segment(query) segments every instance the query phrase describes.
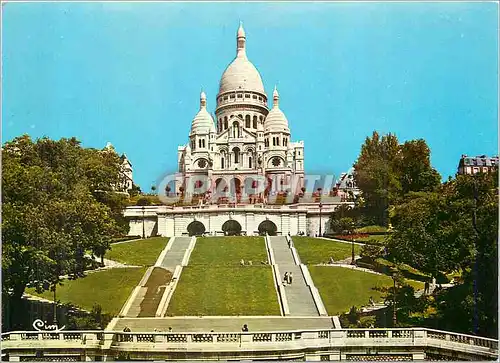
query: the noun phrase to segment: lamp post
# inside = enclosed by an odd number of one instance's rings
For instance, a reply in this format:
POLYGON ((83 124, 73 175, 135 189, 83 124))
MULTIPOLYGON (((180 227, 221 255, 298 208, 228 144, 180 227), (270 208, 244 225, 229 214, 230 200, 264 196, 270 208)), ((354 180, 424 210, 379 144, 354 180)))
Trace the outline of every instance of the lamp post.
POLYGON ((319 235, 321 238, 322 234, 322 208, 323 206, 321 202, 319 204, 319 235))
POLYGON ((142 206, 142 238, 145 239, 145 206, 142 206))
POLYGON ((393 327, 396 327, 397 323, 397 319, 396 300, 396 274, 394 271, 392 275, 393 283, 393 323, 393 327))
POLYGON ((354 239, 352 235, 352 230, 353 226, 351 224, 351 227, 349 231, 351 242, 351 265, 355 265, 355 256, 354 243, 354 239))

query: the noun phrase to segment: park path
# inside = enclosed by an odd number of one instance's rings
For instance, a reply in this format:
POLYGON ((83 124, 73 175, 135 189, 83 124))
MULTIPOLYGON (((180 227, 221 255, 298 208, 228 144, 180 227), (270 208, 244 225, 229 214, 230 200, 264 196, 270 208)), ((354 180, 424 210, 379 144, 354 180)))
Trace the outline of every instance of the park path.
POLYGON ((277 280, 283 284, 283 277, 285 272, 292 273, 293 280, 291 285, 285 284, 285 298, 287 302, 291 316, 319 316, 318 310, 311 292, 305 281, 300 265, 296 264, 286 238, 282 236, 270 236, 269 239, 273 253, 274 263, 278 266, 281 276, 277 276, 277 280))

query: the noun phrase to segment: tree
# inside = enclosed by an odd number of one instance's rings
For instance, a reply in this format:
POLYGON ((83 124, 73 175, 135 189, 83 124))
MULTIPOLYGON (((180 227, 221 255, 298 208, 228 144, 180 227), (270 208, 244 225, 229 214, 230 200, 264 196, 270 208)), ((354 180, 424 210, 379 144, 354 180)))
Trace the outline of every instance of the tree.
POLYGON ((373 219, 373 224, 387 225, 387 210, 390 204, 400 193, 401 186, 396 173, 395 166, 400 158, 398 141, 395 135, 389 134, 380 138, 378 133, 374 130, 372 137, 367 137, 364 144, 362 145, 361 152, 354 166, 355 171, 354 176, 356 184, 362 192, 365 200, 365 210, 373 219))
POLYGON ((497 285, 498 269, 498 172, 488 174, 460 175, 444 184, 436 192, 424 193, 409 193, 401 205, 395 207, 394 231, 389 238, 388 249, 391 257, 411 265, 436 277, 439 272, 463 271, 463 284, 440 294, 440 303, 436 305, 438 316, 445 320, 456 316, 445 324, 451 329, 490 336, 497 336, 498 289, 497 285))
POLYGON ((426 143, 422 138, 417 140, 411 140, 406 142, 400 147, 401 151, 402 161, 397 166, 398 172, 400 175, 400 181, 403 195, 410 192, 427 191, 434 191, 440 184, 440 174, 431 166, 430 159, 430 150, 426 143))
POLYGON ((93 149, 85 149, 80 146, 80 142, 74 138, 54 141, 44 137, 34 142, 27 136, 21 136, 5 144, 3 150, 3 171, 2 176, 3 198, 2 233, 2 267, 3 297, 12 303, 11 318, 22 312, 15 312, 26 287, 31 286, 40 291, 55 288, 60 281, 60 275, 69 275, 71 279, 81 277, 85 269, 89 266, 90 259, 86 254, 86 250, 103 253, 109 246, 112 236, 120 233, 121 228, 114 218, 116 212, 109 206, 120 206, 118 201, 109 202, 107 195, 113 193, 120 180, 120 158, 112 154, 93 149))
POLYGON ((375 131, 372 136, 367 138, 362 146, 360 154, 354 166, 355 171, 354 176, 356 183, 362 192, 364 201, 362 209, 364 214, 371 217, 370 224, 388 225, 389 219, 388 213, 391 205, 396 204, 408 192, 431 191, 440 185, 440 176, 430 163, 430 150, 424 140, 410 140, 401 145, 395 135, 387 134, 382 137, 375 131))

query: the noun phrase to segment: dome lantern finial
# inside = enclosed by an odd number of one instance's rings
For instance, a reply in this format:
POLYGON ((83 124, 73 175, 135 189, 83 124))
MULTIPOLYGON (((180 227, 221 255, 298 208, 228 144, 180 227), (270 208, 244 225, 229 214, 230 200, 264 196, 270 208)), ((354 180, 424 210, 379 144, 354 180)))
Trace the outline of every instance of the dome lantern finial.
POLYGON ((276 85, 275 86, 273 93, 273 107, 278 107, 279 105, 279 95, 276 85))
POLYGON ((200 110, 204 108, 206 108, 206 95, 204 91, 203 92, 203 88, 201 91, 200 98, 200 110))
POLYGON ((246 37, 241 20, 240 23, 237 33, 237 57, 245 57, 246 59, 246 48, 245 50, 246 37))

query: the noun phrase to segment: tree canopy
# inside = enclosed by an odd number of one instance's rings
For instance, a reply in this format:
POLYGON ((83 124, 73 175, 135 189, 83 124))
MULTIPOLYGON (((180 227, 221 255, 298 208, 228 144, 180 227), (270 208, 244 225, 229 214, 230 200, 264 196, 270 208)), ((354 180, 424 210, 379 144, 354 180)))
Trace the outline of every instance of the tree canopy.
POLYGON ((3 206, 2 221, 2 271, 3 293, 14 299, 20 299, 27 286, 33 286, 40 291, 56 286, 61 275, 67 275, 71 278, 81 277, 89 262, 88 252, 101 256, 108 249, 112 237, 127 232, 127 227, 120 218, 127 196, 115 192, 122 181, 120 172, 121 162, 119 156, 112 151, 83 148, 76 138, 53 140, 43 138, 34 141, 26 134, 6 143, 3 148, 2 187, 3 206))
POLYGON ((371 224, 388 225, 388 214, 390 206, 409 192, 426 191, 433 191, 440 183, 440 176, 430 163, 430 150, 424 140, 410 140, 400 144, 396 136, 392 134, 388 134, 381 137, 375 130, 371 137, 367 137, 361 148, 361 152, 354 166, 355 171, 354 176, 357 185, 362 192, 364 203, 365 215, 372 217, 371 224))

